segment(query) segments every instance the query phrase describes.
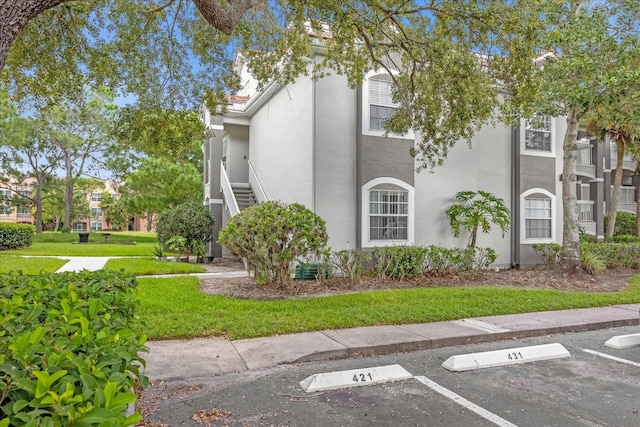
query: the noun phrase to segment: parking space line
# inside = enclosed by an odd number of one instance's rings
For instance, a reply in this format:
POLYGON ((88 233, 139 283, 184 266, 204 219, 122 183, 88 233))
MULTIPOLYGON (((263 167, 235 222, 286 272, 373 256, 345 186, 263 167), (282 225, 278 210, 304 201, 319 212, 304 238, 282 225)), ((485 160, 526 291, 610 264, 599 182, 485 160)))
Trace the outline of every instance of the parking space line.
POLYGON ((604 358, 616 361, 622 363, 628 364, 633 366, 640 367, 640 363, 620 358, 610 355, 587 349, 583 349, 584 352, 598 356, 604 358))
POLYGON ((517 427, 516 425, 485 409, 471 402, 454 392, 443 387, 424 376, 414 376, 415 379, 440 394, 452 400, 467 409, 475 413, 501 427, 517 427))

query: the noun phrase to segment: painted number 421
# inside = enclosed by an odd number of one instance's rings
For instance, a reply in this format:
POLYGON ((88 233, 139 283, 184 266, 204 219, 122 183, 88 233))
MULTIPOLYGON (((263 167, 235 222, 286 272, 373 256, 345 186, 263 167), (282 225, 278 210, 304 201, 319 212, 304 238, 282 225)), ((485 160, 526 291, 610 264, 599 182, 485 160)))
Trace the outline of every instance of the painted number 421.
POLYGON ((354 374, 353 378, 352 379, 353 382, 362 382, 371 381, 372 379, 372 377, 370 373, 362 373, 358 374, 354 374))

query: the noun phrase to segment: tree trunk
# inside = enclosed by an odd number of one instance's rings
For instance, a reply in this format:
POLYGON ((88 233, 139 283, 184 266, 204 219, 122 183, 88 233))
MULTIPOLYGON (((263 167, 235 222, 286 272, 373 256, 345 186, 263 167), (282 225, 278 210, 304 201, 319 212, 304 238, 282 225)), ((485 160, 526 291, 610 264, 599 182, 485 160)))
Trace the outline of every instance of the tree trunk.
POLYGON ((64 227, 69 230, 71 230, 71 222, 73 203, 74 181, 72 171, 72 167, 73 167, 70 154, 65 152, 65 166, 66 170, 65 185, 65 192, 64 223, 64 227))
POLYGON ((563 144, 563 154, 562 196, 563 204, 563 246, 561 262, 561 267, 563 272, 573 274, 581 272, 578 220, 578 212, 576 190, 577 150, 577 139, 579 119, 579 113, 577 107, 573 107, 570 111, 567 120, 567 128, 563 144))
POLYGON ((473 247, 475 247, 476 243, 477 233, 477 227, 476 227, 472 229, 471 234, 470 246, 473 247))
POLYGON ((622 184, 623 170, 623 161, 625 145, 624 140, 618 139, 616 142, 617 159, 611 199, 611 204, 609 207, 609 216, 607 224, 606 239, 610 239, 614 233, 618 207, 620 188, 622 184))
POLYGON ((20 31, 28 24, 28 22, 43 12, 60 4, 71 1, 72 0, 0 0, 0 71, 3 69, 12 45, 20 31))
MULTIPOLYGON (((636 185, 636 198, 635 196, 636 204, 636 236, 640 238, 640 182, 637 182, 636 185)), ((640 163, 636 171, 639 176, 640 174, 640 163)), ((638 162, 638 160, 635 161, 638 162)))
POLYGON ((42 195, 42 183, 43 179, 41 174, 38 174, 37 184, 35 197, 36 213, 36 219, 35 217, 36 225, 36 233, 42 233, 43 229, 43 218, 42 195))

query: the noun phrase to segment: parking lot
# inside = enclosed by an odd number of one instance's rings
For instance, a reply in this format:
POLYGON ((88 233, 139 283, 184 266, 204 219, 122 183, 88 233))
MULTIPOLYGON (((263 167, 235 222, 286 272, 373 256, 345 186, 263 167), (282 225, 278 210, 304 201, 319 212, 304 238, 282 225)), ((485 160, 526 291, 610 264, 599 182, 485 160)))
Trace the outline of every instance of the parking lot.
POLYGON ((215 377, 203 384, 157 384, 148 390, 143 401, 147 408, 149 425, 155 425, 268 426, 367 426, 371 425, 420 426, 442 425, 447 426, 640 426, 640 347, 621 350, 607 347, 603 344, 612 337, 640 332, 636 326, 611 329, 445 348, 405 354, 280 366, 265 370, 257 370, 215 377), (441 366, 450 356, 539 345, 559 342, 570 353, 569 357, 452 373, 441 366), (377 384, 306 393, 299 382, 313 374, 358 369, 364 369, 393 364, 401 365, 414 378, 377 384))

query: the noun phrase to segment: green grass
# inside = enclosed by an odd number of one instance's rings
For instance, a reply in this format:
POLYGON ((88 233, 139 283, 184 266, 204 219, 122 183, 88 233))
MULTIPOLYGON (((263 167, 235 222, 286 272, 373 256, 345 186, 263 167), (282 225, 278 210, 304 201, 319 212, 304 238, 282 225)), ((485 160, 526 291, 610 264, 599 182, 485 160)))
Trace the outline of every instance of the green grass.
POLYGON ((620 304, 640 303, 640 276, 637 276, 626 291, 611 293, 591 293, 548 290, 484 287, 470 288, 425 288, 378 291, 336 296, 289 300, 248 300, 203 294, 199 291, 197 277, 180 277, 165 279, 148 278, 139 280, 139 292, 142 302, 140 314, 147 323, 146 334, 152 339, 169 339, 227 335, 231 339, 238 339, 318 330, 380 325, 436 322, 471 317, 593 307, 620 304))
POLYGON ((156 233, 136 232, 106 232, 111 234, 106 242, 101 232, 95 232, 89 233, 89 243, 79 244, 78 232, 61 233, 46 232, 34 235, 34 242, 30 247, 19 250, 5 251, 1 254, 22 255, 48 255, 71 256, 151 256, 153 252, 153 247, 157 242, 156 233))
POLYGON ((167 274, 190 273, 201 273, 207 271, 199 265, 180 262, 174 262, 160 261, 150 258, 117 258, 108 260, 105 266, 106 269, 117 270, 121 270, 138 275, 167 274))
POLYGON ((45 273, 54 272, 69 261, 56 258, 25 258, 18 256, 1 255, 0 258, 0 273, 7 273, 20 270, 26 275, 36 275, 43 272, 45 273))

